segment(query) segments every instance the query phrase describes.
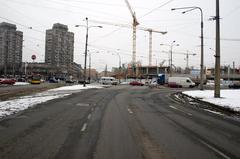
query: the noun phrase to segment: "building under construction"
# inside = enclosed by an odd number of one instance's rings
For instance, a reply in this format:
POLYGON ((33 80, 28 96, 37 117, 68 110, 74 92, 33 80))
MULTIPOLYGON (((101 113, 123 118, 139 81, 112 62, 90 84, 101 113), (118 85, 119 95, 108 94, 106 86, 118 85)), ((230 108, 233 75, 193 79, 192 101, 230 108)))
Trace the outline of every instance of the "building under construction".
POLYGON ((143 79, 155 77, 159 75, 160 74, 168 74, 169 72, 169 67, 161 66, 146 66, 136 65, 136 67, 131 67, 130 65, 127 69, 127 78, 141 78, 143 79))

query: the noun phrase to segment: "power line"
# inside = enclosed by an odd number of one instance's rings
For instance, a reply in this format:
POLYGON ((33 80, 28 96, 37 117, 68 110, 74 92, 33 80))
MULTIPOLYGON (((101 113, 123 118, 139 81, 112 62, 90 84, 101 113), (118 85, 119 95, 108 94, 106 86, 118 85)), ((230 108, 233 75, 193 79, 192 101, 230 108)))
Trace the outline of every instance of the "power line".
POLYGON ((30 29, 37 32, 44 33, 44 32, 33 28, 29 26, 24 25, 15 21, 11 20, 7 18, 1 17, 0 15, 0 18, 6 20, 15 24, 19 25, 28 29, 30 29))
POLYGON ((161 5, 155 8, 141 16, 138 18, 142 18, 146 16, 159 9, 165 6, 175 0, 170 0, 161 5))

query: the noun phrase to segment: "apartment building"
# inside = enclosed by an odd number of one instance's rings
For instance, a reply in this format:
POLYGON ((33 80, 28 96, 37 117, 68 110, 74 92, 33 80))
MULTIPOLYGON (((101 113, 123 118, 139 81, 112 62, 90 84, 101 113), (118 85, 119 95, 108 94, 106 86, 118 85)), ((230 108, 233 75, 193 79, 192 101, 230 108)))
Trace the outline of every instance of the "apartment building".
POLYGON ((0 24, 0 74, 3 75, 15 75, 20 73, 22 61, 22 56, 23 38, 23 32, 19 31, 17 31, 17 29, 16 25, 4 22, 3 22, 1 23, 0 24))
POLYGON ((74 33, 68 31, 68 27, 69 26, 58 23, 57 23, 53 25, 52 29, 46 30, 46 34, 45 53, 45 63, 46 63, 57 68, 60 72, 68 74, 71 74, 71 71, 73 66, 73 62, 74 42, 74 33))

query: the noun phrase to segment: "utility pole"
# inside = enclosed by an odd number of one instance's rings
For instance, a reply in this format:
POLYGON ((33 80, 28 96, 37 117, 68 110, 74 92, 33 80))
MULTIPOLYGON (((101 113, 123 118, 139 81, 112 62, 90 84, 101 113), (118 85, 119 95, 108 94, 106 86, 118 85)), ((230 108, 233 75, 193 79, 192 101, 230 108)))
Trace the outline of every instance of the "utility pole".
POLYGON ((232 73, 234 76, 235 72, 235 61, 233 61, 233 71, 232 73))
POLYGON ((91 53, 89 51, 89 83, 90 85, 91 77, 91 53))
POLYGON ((85 52, 84 67, 84 80, 83 87, 86 87, 86 68, 87 58, 87 54, 88 40, 88 28, 89 30, 88 23, 88 19, 86 16, 86 37, 85 48, 85 52))
POLYGON ((216 0, 216 18, 215 16, 216 22, 216 47, 215 51, 216 49, 215 62, 215 79, 214 96, 216 98, 220 98, 220 23, 219 6, 219 0, 216 0))
POLYGON ((152 64, 152 31, 149 31, 149 66, 153 65, 152 64))

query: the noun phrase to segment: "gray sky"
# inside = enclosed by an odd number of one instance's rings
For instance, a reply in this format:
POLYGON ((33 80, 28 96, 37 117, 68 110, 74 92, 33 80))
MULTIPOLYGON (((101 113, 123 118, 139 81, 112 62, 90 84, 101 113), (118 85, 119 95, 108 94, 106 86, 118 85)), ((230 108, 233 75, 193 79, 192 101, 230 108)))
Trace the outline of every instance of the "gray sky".
MULTIPOLYGON (((52 28, 53 23, 62 23, 68 25, 70 31, 75 33, 74 61, 83 64, 84 58, 85 28, 74 28, 76 24, 85 25, 85 16, 92 20, 105 21, 120 24, 131 24, 132 18, 124 0, 51 0, 0 0, 0 22, 5 21, 16 24, 18 29, 24 33, 23 61, 31 61, 31 55, 36 53, 38 62, 44 62, 45 38, 45 30, 52 28), (33 30, 27 29, 31 26, 33 30)), ((139 26, 151 28, 161 31, 168 31, 168 35, 153 34, 153 64, 160 63, 163 59, 168 60, 168 54, 160 52, 163 51, 169 51, 169 46, 160 46, 160 43, 169 44, 174 40, 181 45, 173 48, 175 52, 186 52, 188 49, 190 53, 196 53, 196 56, 190 56, 190 65, 199 68, 200 62, 200 12, 196 10, 186 14, 181 14, 181 11, 170 11, 174 7, 197 6, 202 7, 204 14, 204 29, 205 43, 204 62, 207 67, 214 67, 214 52, 208 48, 215 48, 215 21, 208 21, 210 17, 215 15, 215 0, 128 0, 136 14, 137 18, 140 24, 139 26), (169 2, 166 6, 161 6, 167 2, 169 2)), ((89 29, 89 49, 92 53, 92 66, 102 71, 107 63, 109 68, 118 66, 118 60, 117 51, 120 55, 123 63, 131 61, 132 41, 132 30, 129 28, 124 28, 106 25, 103 25, 103 29, 95 28, 89 29)), ((231 65, 234 60, 238 68, 240 64, 240 29, 240 23, 239 19, 240 11, 240 0, 220 0, 221 30, 221 59, 222 65, 231 65)), ((143 65, 148 65, 148 32, 137 30, 137 60, 141 61, 143 65)), ((177 66, 186 67, 185 56, 177 54, 173 56, 173 64, 177 66)), ((101 25, 99 24, 89 22, 89 25, 101 25)), ((167 61, 164 65, 168 65, 167 61)))

